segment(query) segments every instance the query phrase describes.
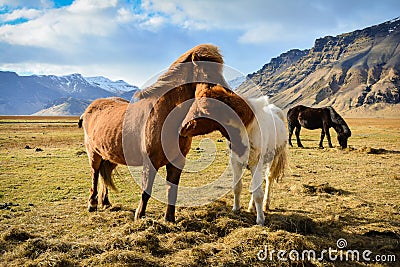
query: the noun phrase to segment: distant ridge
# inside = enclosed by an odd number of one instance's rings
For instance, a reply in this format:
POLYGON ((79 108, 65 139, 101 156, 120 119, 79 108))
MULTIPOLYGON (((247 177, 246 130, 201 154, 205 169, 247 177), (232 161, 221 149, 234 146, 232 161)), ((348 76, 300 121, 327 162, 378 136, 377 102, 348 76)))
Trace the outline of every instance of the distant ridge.
POLYGON ((56 100, 46 108, 39 111, 31 115, 40 116, 80 116, 91 102, 86 100, 71 98, 61 98, 56 100))
POLYGON ((140 89, 121 80, 114 82, 104 77, 92 77, 86 78, 79 74, 73 74, 64 76, 46 75, 42 75, 20 76, 14 72, 0 71, 0 88, 1 92, 0 99, 0 115, 29 115, 33 114, 38 115, 79 115, 92 100, 99 98, 117 96, 130 100, 135 92, 140 89))
POLYGON ((400 81, 400 19, 396 18, 381 24, 335 36, 327 36, 316 40, 314 45, 311 49, 303 50, 294 49, 282 54, 278 57, 273 59, 256 72, 248 75, 246 81, 238 87, 238 91, 249 93, 254 89, 254 83, 265 94, 271 96, 271 102, 286 110, 294 105, 301 104, 312 106, 321 106, 330 105, 346 116, 400 117, 400 99, 399 95, 400 81))

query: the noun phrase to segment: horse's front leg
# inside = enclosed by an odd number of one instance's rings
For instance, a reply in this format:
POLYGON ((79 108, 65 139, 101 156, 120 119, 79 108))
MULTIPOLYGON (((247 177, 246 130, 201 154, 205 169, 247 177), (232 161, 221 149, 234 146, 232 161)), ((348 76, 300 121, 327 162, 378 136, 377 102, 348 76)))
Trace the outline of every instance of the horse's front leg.
POLYGON ((326 125, 324 130, 328 141, 328 146, 331 148, 333 148, 331 141, 331 139, 329 131, 329 127, 327 126, 326 125))
POLYGON ((323 149, 324 148, 323 145, 323 140, 325 136, 325 132, 324 129, 322 129, 321 134, 319 146, 319 148, 323 149))
POLYGON ((233 212, 238 212, 240 209, 240 196, 242 189, 243 185, 242 184, 242 174, 243 170, 242 165, 237 159, 233 158, 231 158, 230 162, 232 167, 233 175, 233 185, 234 199, 233 212))
POLYGON ((171 163, 170 163, 166 165, 167 175, 167 194, 168 204, 165 216, 165 220, 171 222, 175 222, 175 207, 177 199, 177 195, 179 182, 183 166, 184 165, 177 165, 181 167, 181 168, 178 167, 171 163))
POLYGON ((302 148, 304 147, 301 142, 300 139, 300 135, 301 127, 299 126, 300 127, 296 127, 295 133, 297 141, 297 143, 298 147, 302 147, 302 148))
POLYGON ((155 176, 157 172, 157 168, 156 170, 151 162, 146 162, 143 167, 142 177, 141 200, 137 209, 135 213, 135 220, 145 217, 145 213, 148 201, 150 198, 154 181, 155 176))
MULTIPOLYGON (((265 218, 262 205, 263 203, 263 199, 264 195, 262 187, 262 164, 258 164, 257 166, 252 166, 250 167, 252 174, 251 189, 252 193, 252 197, 249 204, 249 211, 251 211, 254 201, 257 216, 256 223, 259 225, 264 225, 265 219, 265 218)), ((262 162, 262 158, 260 161, 262 162)))

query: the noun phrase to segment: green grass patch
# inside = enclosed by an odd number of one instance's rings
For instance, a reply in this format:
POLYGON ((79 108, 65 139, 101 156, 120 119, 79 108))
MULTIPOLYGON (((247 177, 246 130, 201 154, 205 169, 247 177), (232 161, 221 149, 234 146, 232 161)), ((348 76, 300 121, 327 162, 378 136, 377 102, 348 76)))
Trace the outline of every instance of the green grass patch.
MULTIPOLYGON (((140 199, 140 189, 136 181, 140 181, 141 169, 118 166, 114 176, 119 192, 109 192, 113 208, 90 213, 86 209, 90 186, 90 171, 83 143, 83 130, 78 129, 72 118, 37 118, 33 119, 0 118, 0 263, 6 266, 229 266, 363 266, 370 263, 362 262, 299 260, 279 261, 275 256, 272 261, 259 261, 256 254, 267 246, 272 250, 314 250, 319 252, 330 247, 335 249, 338 238, 346 239, 348 249, 369 250, 375 255, 394 255, 400 260, 399 246, 400 226, 400 177, 398 172, 400 165, 400 121, 380 119, 347 119, 353 134, 349 141, 349 149, 339 150, 335 132, 331 129, 332 141, 335 148, 318 149, 320 131, 302 130, 301 136, 304 148, 289 148, 289 172, 283 180, 273 186, 271 210, 266 216, 266 226, 255 226, 256 215, 246 212, 245 208, 250 198, 249 185, 251 179, 249 171, 244 172, 244 188, 242 196, 242 212, 232 213, 233 195, 230 191, 218 199, 202 206, 177 208, 175 224, 165 222, 163 216, 167 205, 153 198, 149 201, 147 218, 135 222, 132 217, 140 199)), ((226 141, 217 132, 203 137, 195 137, 188 158, 188 162, 181 178, 181 186, 194 187, 206 185, 217 179, 229 164, 229 152, 226 141)), ((380 265, 375 262, 373 266, 391 266, 391 262, 380 265)), ((165 168, 160 170, 160 177, 165 177, 165 168)), ((231 187, 230 179, 226 186, 231 187)))

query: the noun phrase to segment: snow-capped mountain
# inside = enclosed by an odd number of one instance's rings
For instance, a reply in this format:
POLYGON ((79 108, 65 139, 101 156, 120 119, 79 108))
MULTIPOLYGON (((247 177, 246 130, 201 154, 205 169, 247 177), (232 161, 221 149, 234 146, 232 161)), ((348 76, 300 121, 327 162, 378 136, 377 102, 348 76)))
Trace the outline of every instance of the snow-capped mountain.
POLYGON ((238 77, 237 77, 233 79, 228 81, 229 86, 233 89, 235 89, 239 87, 246 79, 246 77, 244 76, 240 76, 238 77))
POLYGON ((95 80, 102 80, 102 83, 95 84, 91 78, 89 82, 80 74, 73 74, 64 76, 46 75, 42 75, 20 76, 14 72, 0 71, 0 115, 27 115, 39 112, 40 110, 50 108, 56 105, 61 105, 63 100, 69 99, 70 104, 74 99, 81 103, 86 103, 98 98, 117 96, 130 100, 138 88, 121 81, 113 82, 103 77, 99 77, 95 80))
POLYGON ((105 77, 101 76, 97 76, 95 77, 84 77, 84 79, 92 85, 97 86, 111 92, 119 94, 125 92, 127 92, 140 89, 136 86, 131 85, 122 80, 112 81, 109 79, 105 77))

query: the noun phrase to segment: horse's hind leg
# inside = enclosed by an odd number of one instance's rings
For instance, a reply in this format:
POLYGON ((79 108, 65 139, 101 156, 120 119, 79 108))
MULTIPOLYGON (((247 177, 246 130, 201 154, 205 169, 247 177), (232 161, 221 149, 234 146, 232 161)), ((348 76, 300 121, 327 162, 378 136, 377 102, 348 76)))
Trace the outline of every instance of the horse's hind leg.
POLYGON ((300 140, 300 136, 301 126, 296 126, 295 135, 296 135, 297 143, 298 147, 303 147, 301 148, 305 147, 303 146, 300 140))
POLYGON ((101 156, 96 153, 92 153, 89 157, 89 161, 91 166, 92 178, 92 185, 90 190, 90 194, 88 204, 88 212, 92 212, 97 210, 98 200, 98 188, 99 172, 101 161, 101 156))
POLYGON ((166 179, 167 181, 167 195, 168 203, 166 212, 165 216, 165 220, 169 222, 175 222, 175 206, 176 204, 178 187, 182 169, 179 168, 171 163, 170 163, 166 165, 167 175, 166 179))
POLYGON ((263 201, 264 211, 267 212, 268 212, 270 208, 271 190, 274 177, 273 179, 273 177, 269 175, 269 167, 268 167, 265 174, 266 185, 264 198, 263 201))
POLYGON ((262 165, 259 164, 258 166, 253 166, 251 169, 252 174, 251 189, 252 193, 252 197, 249 204, 249 210, 255 205, 256 212, 257 216, 256 223, 259 225, 264 225, 265 219, 265 217, 262 206, 263 200, 263 195, 264 195, 262 187, 262 165))

